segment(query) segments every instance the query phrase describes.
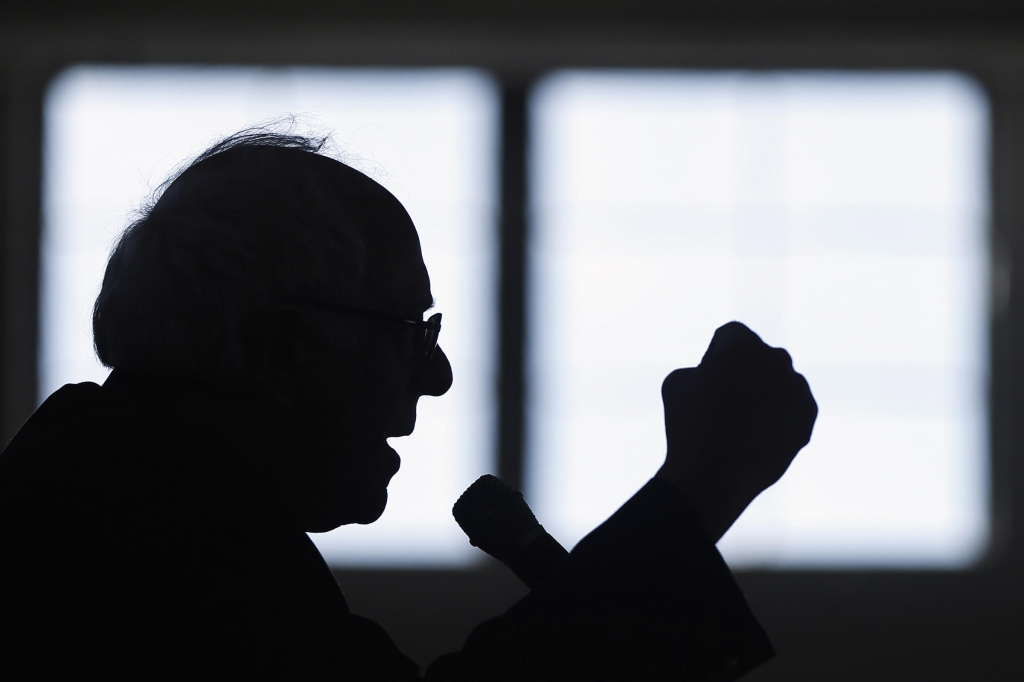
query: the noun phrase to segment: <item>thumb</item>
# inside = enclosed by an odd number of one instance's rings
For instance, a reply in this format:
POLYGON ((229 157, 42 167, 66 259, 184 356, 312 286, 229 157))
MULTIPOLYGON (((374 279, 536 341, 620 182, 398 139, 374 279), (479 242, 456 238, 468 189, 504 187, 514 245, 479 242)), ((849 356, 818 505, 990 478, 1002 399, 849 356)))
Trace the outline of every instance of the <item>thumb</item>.
POLYGON ((661 390, 663 401, 667 407, 671 404, 676 404, 688 394, 692 394, 699 380, 698 368, 683 368, 675 370, 668 375, 663 382, 661 390))

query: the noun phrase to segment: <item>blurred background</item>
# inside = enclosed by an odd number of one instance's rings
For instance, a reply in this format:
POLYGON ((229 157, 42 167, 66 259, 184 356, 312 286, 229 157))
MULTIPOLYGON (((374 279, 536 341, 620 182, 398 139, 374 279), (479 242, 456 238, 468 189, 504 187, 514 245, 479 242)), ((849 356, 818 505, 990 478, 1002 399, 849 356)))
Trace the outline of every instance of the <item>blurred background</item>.
POLYGON ((469 545, 449 514, 454 499, 480 474, 494 473, 523 490, 544 526, 570 547, 623 503, 656 471, 665 452, 659 383, 675 367, 697 365, 716 327, 736 318, 790 353, 815 392, 821 412, 813 439, 782 482, 758 498, 719 545, 780 653, 751 680, 1020 680, 1024 663, 1014 652, 1024 638, 1024 502, 1015 387, 1024 383, 1015 355, 1024 312, 1013 273, 1024 209, 1024 12, 995 2, 660 2, 432 3, 308 3, 291 14, 269 4, 211 0, 157 7, 103 0, 88 5, 45 1, 0 9, 0 434, 6 443, 37 405, 63 383, 105 379, 91 345, 90 313, 111 245, 169 173, 222 136, 261 123, 334 138, 330 153, 387 186, 405 204, 419 231, 456 381, 448 396, 423 401, 415 435, 391 441, 404 460, 380 522, 313 536, 356 612, 380 621, 402 649, 423 665, 461 642, 476 622, 500 613, 526 592, 513 575, 469 545))

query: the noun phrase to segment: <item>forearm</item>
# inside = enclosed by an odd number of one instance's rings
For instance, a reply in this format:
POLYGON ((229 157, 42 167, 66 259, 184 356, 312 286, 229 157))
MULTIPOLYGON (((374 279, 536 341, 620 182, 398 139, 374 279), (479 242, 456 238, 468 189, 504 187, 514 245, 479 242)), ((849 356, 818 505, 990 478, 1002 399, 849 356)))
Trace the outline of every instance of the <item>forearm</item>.
POLYGON ((535 590, 503 616, 481 625, 470 637, 462 654, 445 662, 449 670, 454 662, 472 669, 479 679, 637 679, 700 679, 712 673, 733 677, 746 671, 772 655, 770 644, 752 615, 730 573, 695 514, 674 490, 659 479, 651 482, 573 550, 566 568, 540 590, 535 590))

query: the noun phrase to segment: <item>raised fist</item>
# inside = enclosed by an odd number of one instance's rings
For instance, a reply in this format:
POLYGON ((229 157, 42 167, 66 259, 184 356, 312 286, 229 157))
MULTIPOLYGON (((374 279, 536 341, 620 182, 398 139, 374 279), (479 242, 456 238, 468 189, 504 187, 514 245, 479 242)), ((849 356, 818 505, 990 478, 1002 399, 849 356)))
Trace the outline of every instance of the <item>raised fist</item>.
POLYGON ((665 464, 657 474, 681 491, 698 513, 716 543, 757 495, 780 479, 800 449, 808 444, 817 414, 817 406, 805 378, 794 370, 791 358, 784 349, 767 346, 753 331, 737 321, 718 328, 699 366, 673 371, 665 380, 662 387, 668 448, 665 464))

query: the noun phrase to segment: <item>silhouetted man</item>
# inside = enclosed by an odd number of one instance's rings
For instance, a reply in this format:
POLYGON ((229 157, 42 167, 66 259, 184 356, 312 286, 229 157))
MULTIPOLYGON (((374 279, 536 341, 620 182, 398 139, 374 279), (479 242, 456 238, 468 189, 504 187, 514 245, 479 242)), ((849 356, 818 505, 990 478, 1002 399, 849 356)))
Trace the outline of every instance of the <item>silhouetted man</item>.
MULTIPOLYGON (((316 140, 248 132, 211 148, 168 185, 155 205, 125 232, 111 256, 93 315, 97 355, 114 370, 104 385, 67 385, 48 398, 0 456, 0 674, 32 676, 253 677, 281 679, 408 680, 420 674, 378 625, 349 613, 343 596, 307 534, 351 523, 371 523, 381 515, 399 458, 386 439, 412 433, 419 396, 445 394, 452 382, 451 367, 437 342, 440 319, 422 320, 433 301, 414 226, 398 200, 366 176, 317 152, 316 140)), ((566 679, 733 679, 772 655, 770 646, 713 545, 757 494, 777 480, 809 437, 817 410, 809 390, 783 350, 770 348, 744 326, 734 322, 718 330, 700 367, 673 372, 663 385, 668 443, 666 463, 651 482, 573 550, 565 566, 503 615, 474 629, 462 651, 442 657, 426 672, 429 679, 503 680, 566 679)))

